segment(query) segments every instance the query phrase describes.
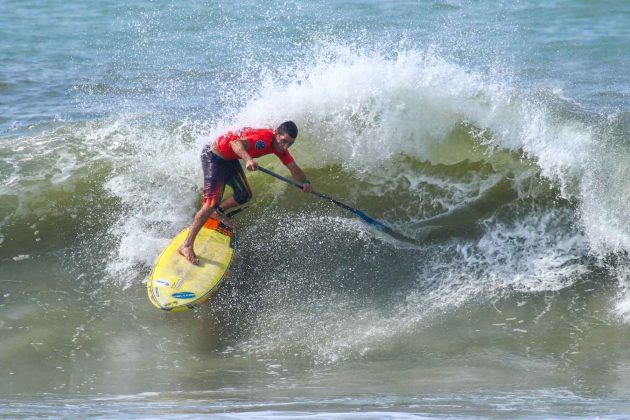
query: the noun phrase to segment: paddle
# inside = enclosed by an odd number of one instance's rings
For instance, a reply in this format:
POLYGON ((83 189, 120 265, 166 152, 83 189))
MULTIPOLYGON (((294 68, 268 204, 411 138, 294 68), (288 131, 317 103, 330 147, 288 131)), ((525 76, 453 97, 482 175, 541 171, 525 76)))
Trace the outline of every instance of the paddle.
MULTIPOLYGON (((312 190, 310 193, 320 198, 328 201, 346 210, 350 211, 359 217, 371 226, 378 230, 388 234, 393 237, 410 243, 416 243, 416 241, 400 233, 395 231, 386 225, 368 216, 362 211, 352 207, 324 194, 312 190)), ((272 171, 260 166, 256 169, 264 173, 296 187, 302 189, 303 185, 282 176, 272 171)))

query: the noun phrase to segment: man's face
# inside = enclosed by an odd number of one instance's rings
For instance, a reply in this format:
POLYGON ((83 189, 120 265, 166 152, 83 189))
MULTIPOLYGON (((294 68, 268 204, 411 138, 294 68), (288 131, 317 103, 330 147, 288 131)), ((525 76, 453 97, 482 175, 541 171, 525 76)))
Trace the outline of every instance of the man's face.
POLYGON ((275 147, 277 151, 282 152, 286 151, 295 141, 295 138, 290 137, 288 134, 284 133, 280 134, 281 133, 277 133, 275 134, 275 138, 274 147, 275 147))

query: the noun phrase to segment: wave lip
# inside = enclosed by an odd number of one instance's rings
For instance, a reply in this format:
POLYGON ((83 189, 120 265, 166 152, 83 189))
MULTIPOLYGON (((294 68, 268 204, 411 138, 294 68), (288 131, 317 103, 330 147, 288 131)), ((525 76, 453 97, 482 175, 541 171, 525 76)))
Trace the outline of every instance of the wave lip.
POLYGON ((371 171, 396 155, 407 155, 420 160, 435 163, 450 159, 486 159, 474 151, 475 145, 460 155, 444 147, 455 131, 464 129, 486 156, 501 151, 508 151, 535 163, 541 174, 559 188, 563 198, 579 201, 577 214, 595 252, 601 254, 630 250, 630 227, 626 210, 629 206, 628 146, 612 141, 607 120, 582 116, 573 103, 564 99, 559 89, 542 92, 527 92, 447 61, 430 53, 409 50, 387 55, 376 52, 354 51, 339 45, 328 45, 309 66, 291 70, 292 78, 280 80, 269 78, 247 104, 234 113, 226 125, 257 124, 269 125, 290 115, 298 121, 309 144, 303 147, 315 158, 306 158, 307 165, 317 167, 335 162, 364 173, 371 171))

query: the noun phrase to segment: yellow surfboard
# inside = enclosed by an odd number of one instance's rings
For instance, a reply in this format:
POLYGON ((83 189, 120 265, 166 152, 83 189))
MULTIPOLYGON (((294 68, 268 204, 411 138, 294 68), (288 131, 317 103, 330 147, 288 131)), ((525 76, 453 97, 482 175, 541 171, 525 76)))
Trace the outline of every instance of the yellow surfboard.
POLYGON ((196 254, 199 259, 199 265, 194 265, 178 253, 178 249, 188 233, 188 228, 179 233, 166 248, 158 258, 147 282, 147 289, 149 298, 153 305, 161 309, 174 312, 182 311, 193 308, 207 301, 218 289, 221 283, 228 273, 234 258, 235 235, 233 230, 214 219, 208 219, 200 231, 195 241, 194 248, 196 254))

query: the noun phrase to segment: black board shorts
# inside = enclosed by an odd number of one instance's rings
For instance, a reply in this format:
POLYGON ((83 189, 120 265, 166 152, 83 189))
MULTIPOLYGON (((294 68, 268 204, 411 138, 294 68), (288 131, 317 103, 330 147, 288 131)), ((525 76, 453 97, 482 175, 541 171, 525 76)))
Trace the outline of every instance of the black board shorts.
POLYGON ((244 172, 239 160, 226 160, 214 153, 211 146, 207 145, 201 152, 201 162, 203 171, 204 179, 203 193, 204 203, 209 205, 213 208, 217 208, 221 202, 226 183, 232 188, 235 201, 241 205, 248 201, 252 197, 252 193, 244 172))

